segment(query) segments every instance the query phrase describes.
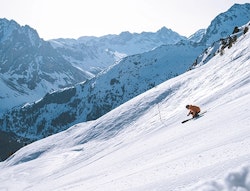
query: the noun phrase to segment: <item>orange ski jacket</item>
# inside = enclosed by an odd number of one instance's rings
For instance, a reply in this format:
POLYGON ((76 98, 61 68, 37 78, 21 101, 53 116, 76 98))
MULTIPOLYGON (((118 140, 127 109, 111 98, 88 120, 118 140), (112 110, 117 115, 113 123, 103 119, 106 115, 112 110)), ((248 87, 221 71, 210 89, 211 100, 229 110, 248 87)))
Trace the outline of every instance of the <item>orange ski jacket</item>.
POLYGON ((190 110, 189 114, 193 114, 198 113, 200 112, 200 108, 198 106, 190 105, 189 105, 188 109, 190 110))

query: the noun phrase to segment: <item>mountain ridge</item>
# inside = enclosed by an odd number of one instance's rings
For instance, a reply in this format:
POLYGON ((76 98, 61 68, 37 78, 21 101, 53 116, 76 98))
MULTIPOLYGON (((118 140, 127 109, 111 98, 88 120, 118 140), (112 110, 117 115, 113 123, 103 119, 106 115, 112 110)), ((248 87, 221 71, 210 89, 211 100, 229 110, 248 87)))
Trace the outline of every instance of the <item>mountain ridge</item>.
POLYGON ((168 44, 175 44, 181 40, 185 40, 186 38, 171 30, 166 28, 167 27, 163 27, 156 32, 131 33, 127 31, 122 32, 118 35, 106 35, 99 37, 94 37, 84 36, 77 39, 54 39, 49 41, 52 45, 55 48, 64 55, 65 59, 72 60, 79 67, 87 71, 86 65, 91 65, 92 69, 88 70, 94 74, 94 75, 111 65, 119 61, 123 58, 127 56, 141 53, 149 51, 161 45, 168 44), (68 57, 68 56, 64 54, 69 52, 71 52, 72 57, 68 57), (84 55, 90 55, 92 59, 85 58, 84 55))
POLYGON ((233 30, 232 26, 237 27, 244 25, 249 22, 250 18, 250 12, 249 14, 250 7, 250 3, 246 3, 242 5, 240 4, 235 4, 225 12, 224 12, 220 14, 211 22, 206 31, 206 35, 201 39, 201 43, 205 44, 209 46, 214 42, 222 38, 227 36, 233 32, 233 30))

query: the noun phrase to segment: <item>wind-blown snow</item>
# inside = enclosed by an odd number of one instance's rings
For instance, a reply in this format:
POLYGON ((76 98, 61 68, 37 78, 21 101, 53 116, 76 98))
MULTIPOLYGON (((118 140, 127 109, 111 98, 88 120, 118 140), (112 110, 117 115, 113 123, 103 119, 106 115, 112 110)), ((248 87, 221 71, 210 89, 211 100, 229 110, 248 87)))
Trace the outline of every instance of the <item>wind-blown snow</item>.
POLYGON ((36 142, 21 149, 11 157, 0 164, 0 190, 14 191, 18 190, 33 191, 45 190, 54 191, 69 190, 80 191, 84 190, 91 191, 159 191, 200 190, 205 191, 232 190, 243 191, 250 190, 250 117, 249 113, 250 107, 250 33, 248 32, 237 40, 232 48, 225 50, 223 56, 217 55, 204 65, 163 83, 129 101, 98 119, 94 121, 78 124, 65 131, 36 142), (181 121, 187 118, 185 104, 195 104, 200 106, 203 111, 208 111, 200 118, 181 125, 181 121))

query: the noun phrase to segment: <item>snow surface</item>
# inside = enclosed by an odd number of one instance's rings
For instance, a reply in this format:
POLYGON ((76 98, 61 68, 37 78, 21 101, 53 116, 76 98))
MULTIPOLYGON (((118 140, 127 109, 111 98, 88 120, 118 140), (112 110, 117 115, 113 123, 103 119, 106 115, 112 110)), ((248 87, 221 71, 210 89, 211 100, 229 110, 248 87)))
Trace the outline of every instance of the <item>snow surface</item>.
POLYGON ((65 131, 33 143, 21 149, 8 159, 0 164, 0 191, 14 191, 18 190, 33 191, 58 191, 67 190, 80 191, 84 190, 89 191, 170 191, 193 190, 212 191, 225 190, 245 191, 250 190, 250 100, 250 31, 237 40, 236 44, 230 49, 226 50, 223 56, 217 55, 204 65, 163 83, 129 101, 96 120, 78 124, 65 131), (199 105, 203 111, 208 111, 201 118, 181 124, 181 121, 187 118, 185 104, 192 104, 199 105))

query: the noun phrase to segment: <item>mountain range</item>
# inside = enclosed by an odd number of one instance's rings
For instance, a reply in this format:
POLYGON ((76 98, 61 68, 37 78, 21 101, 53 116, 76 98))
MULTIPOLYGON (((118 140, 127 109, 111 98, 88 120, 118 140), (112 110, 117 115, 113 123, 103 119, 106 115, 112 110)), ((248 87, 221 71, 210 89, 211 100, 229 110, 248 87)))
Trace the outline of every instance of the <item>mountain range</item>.
POLYGON ((69 87, 75 84, 92 78, 97 74, 120 60, 122 58, 128 55, 150 50, 162 44, 173 43, 177 42, 185 38, 167 28, 163 28, 155 33, 150 33, 146 32, 139 34, 131 34, 128 32, 124 32, 119 35, 109 35, 98 38, 96 37, 82 37, 77 40, 71 39, 57 39, 45 41, 39 37, 37 32, 28 26, 21 26, 13 20, 0 19, 0 59, 1 63, 0 68, 0 82, 2 89, 0 96, 1 112, 23 103, 35 101, 43 97, 46 93, 58 90, 64 87, 69 87), (138 44, 134 48, 128 49, 134 43, 138 44))
POLYGON ((162 45, 175 44, 180 41, 188 38, 181 36, 177 33, 164 27, 154 33, 154 32, 131 33, 127 31, 122 33, 118 35, 107 35, 100 37, 81 37, 77 40, 73 39, 58 39, 50 40, 50 42, 54 48, 58 50, 67 60, 75 65, 75 66, 93 73, 94 75, 98 73, 109 66, 118 62, 123 58, 129 55, 140 54, 151 50, 162 45))
MULTIPOLYGON (((200 59, 199 55, 203 52, 208 61, 213 57, 221 44, 219 42, 216 46, 209 42, 214 42, 218 35, 215 31, 219 31, 219 38, 226 38, 231 34, 236 26, 240 26, 246 23, 250 20, 249 9, 250 11, 250 4, 240 5, 236 4, 226 12, 221 14, 212 21, 210 26, 205 30, 200 30, 188 39, 180 36, 170 30, 163 28, 154 34, 150 33, 132 34, 125 32, 118 35, 109 35, 101 38, 93 37, 82 37, 77 40, 67 39, 57 39, 47 42, 41 40, 41 44, 45 43, 64 61, 69 64, 72 69, 77 70, 77 72, 84 71, 85 79, 76 85, 58 91, 52 92, 47 91, 47 94, 39 100, 32 102, 27 94, 23 93, 30 102, 24 105, 18 106, 3 113, 0 119, 1 130, 5 132, 10 132, 20 136, 21 142, 23 138, 33 141, 43 138, 55 133, 62 131, 79 122, 94 120, 100 117, 136 96, 152 88, 169 79, 181 74, 200 63, 200 59), (95 55, 91 53, 87 60, 91 57, 96 56, 105 49, 106 47, 106 52, 114 59, 110 65, 106 63, 103 65, 89 65, 87 73, 81 63, 84 59, 87 53, 80 50, 97 50, 95 55), (129 55, 133 48, 126 48, 141 40, 138 39, 143 39, 144 44, 134 46, 135 53, 137 50, 139 54, 129 55), (207 54, 209 48, 215 50, 212 54, 207 54), (229 19, 221 22, 221 17, 229 19), (168 36, 171 36, 172 40, 166 40, 168 36), (231 30, 227 29, 231 22, 231 30), (142 49, 148 46, 149 50, 142 49), (90 74, 87 80, 86 74, 90 74), (110 50, 116 54, 111 54, 110 50), (99 72, 98 67, 102 69, 99 72), (241 17, 243 13, 245 16, 241 17), (85 49, 82 47, 89 47, 85 49)), ((2 39, 10 39, 10 35, 2 39)), ((2 98, 3 101, 9 100, 2 98)), ((10 81, 15 82, 12 78, 10 81)), ((66 85, 65 83, 59 86, 66 85)), ((58 74, 59 78, 62 76, 58 74)))

